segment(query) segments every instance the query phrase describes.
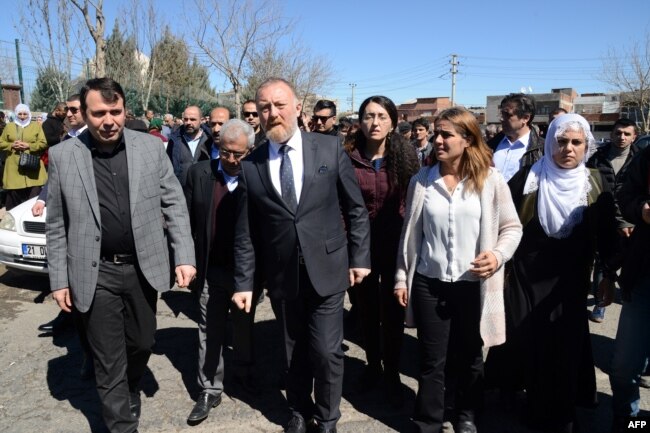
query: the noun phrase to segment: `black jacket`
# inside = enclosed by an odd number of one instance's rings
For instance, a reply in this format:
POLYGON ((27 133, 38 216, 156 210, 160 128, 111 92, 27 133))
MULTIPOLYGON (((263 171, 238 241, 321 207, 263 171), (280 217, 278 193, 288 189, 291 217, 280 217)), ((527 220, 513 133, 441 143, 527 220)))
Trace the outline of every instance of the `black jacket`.
POLYGON ((184 136, 185 127, 182 126, 171 133, 169 139, 166 151, 172 163, 175 173, 182 187, 185 185, 189 169, 195 162, 211 159, 211 151, 213 143, 212 134, 210 128, 202 123, 200 127, 203 133, 200 139, 196 152, 193 156, 184 136))
POLYGON ((616 196, 623 218, 636 226, 630 238, 629 246, 625 252, 620 281, 620 285, 626 295, 639 278, 650 274, 650 225, 643 221, 641 211, 645 203, 650 202, 650 180, 649 176, 650 154, 650 148, 645 148, 637 153, 636 157, 631 160, 623 178, 616 196))
POLYGON ((269 171, 269 141, 263 143, 241 162, 238 189, 240 195, 235 232, 235 292, 250 291, 254 286, 254 270, 261 270, 266 278, 269 296, 274 299, 295 299, 298 295, 300 262, 303 262, 315 291, 322 297, 345 291, 349 285, 348 267, 370 268, 370 228, 368 215, 350 159, 343 149, 339 140, 332 136, 302 132, 304 178, 298 207, 295 213, 288 207, 273 185, 269 171), (262 270, 255 263, 256 253, 266 259, 262 270), (342 219, 342 213, 350 229, 346 232, 342 219))
MULTIPOLYGON (((633 158, 638 152, 638 148, 632 143, 626 161, 622 167, 616 175, 612 165, 607 157, 612 145, 611 143, 604 146, 600 147, 588 161, 586 165, 590 168, 597 168, 601 173, 604 181, 608 183, 612 191, 616 194, 620 188, 622 180, 633 158)), ((616 216, 618 228, 632 227, 634 226, 622 217, 621 212, 617 202, 616 207, 616 216)))

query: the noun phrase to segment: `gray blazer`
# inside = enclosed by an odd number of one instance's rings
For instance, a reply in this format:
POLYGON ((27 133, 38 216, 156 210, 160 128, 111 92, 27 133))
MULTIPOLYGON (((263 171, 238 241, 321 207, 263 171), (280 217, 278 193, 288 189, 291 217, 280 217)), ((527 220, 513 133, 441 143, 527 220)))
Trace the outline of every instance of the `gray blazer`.
MULTIPOLYGON (((81 312, 87 312, 93 301, 98 275, 101 241, 101 229, 100 212, 91 155, 89 148, 90 135, 87 131, 77 138, 68 140, 50 149, 49 158, 49 186, 47 202, 46 236, 50 285, 52 290, 70 288, 75 306, 81 312)), ((128 168, 131 221, 138 263, 149 284, 159 292, 169 290, 171 265, 168 244, 172 247, 174 264, 196 265, 187 208, 182 190, 160 140, 147 134, 124 129, 128 168)))

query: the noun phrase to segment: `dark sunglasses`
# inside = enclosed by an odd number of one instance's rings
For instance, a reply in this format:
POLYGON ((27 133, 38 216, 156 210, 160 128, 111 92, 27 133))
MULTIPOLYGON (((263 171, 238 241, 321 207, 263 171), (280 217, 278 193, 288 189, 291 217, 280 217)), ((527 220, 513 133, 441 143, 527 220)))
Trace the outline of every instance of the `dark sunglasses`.
POLYGON ((258 113, 257 112, 245 111, 243 113, 244 118, 245 117, 250 117, 250 116, 254 117, 258 117, 258 113))
POLYGON ((328 119, 329 119, 335 116, 336 115, 324 116, 320 116, 314 115, 312 116, 312 120, 313 122, 317 122, 320 120, 321 123, 326 123, 328 119))
POLYGON ((80 108, 74 107, 66 107, 66 111, 70 111, 73 114, 77 114, 80 110, 80 108))

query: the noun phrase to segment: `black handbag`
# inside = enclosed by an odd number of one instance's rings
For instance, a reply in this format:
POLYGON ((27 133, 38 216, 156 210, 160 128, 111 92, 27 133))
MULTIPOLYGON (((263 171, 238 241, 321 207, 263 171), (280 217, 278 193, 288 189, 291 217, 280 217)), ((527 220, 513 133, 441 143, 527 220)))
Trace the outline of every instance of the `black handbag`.
POLYGON ((23 152, 21 152, 19 162, 19 168, 26 170, 30 170, 32 171, 40 169, 40 157, 36 155, 23 152))

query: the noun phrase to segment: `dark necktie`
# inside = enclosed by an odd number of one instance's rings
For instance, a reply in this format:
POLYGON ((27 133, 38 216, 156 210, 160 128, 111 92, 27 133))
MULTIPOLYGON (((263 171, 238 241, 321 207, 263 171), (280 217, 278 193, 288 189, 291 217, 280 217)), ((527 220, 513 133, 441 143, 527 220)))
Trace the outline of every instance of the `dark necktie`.
POLYGON ((290 149, 288 145, 285 144, 280 147, 280 151, 282 158, 280 168, 280 176, 281 194, 283 199, 291 211, 295 213, 297 208, 297 204, 292 165, 288 153, 290 149))

